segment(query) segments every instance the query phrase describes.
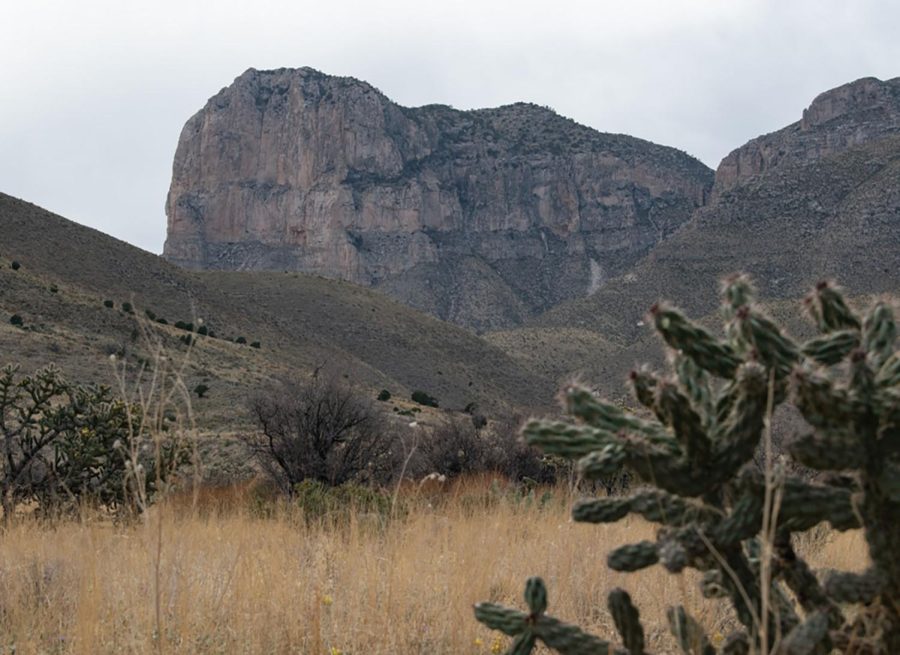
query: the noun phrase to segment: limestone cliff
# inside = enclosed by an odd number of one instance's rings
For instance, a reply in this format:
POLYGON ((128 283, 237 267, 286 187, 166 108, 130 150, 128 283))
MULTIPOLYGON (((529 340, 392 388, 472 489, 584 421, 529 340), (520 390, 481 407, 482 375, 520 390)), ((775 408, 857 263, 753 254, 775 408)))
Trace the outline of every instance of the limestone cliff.
POLYGON ((755 176, 780 166, 811 163, 850 148, 880 139, 900 131, 900 78, 883 81, 873 78, 863 78, 819 94, 804 112, 800 120, 778 131, 755 138, 726 156, 717 168, 714 193, 727 191, 755 176))
POLYGON ((186 123, 178 144, 167 203, 168 233, 164 255, 177 264, 194 269, 237 269, 300 270, 380 288, 409 304, 446 319, 478 329, 514 325, 564 300, 586 296, 623 271, 681 225, 704 200, 712 184, 712 172, 700 162, 679 151, 627 136, 600 133, 535 105, 518 104, 492 109, 461 111, 437 105, 414 108, 400 107, 367 83, 303 68, 245 72, 186 123))

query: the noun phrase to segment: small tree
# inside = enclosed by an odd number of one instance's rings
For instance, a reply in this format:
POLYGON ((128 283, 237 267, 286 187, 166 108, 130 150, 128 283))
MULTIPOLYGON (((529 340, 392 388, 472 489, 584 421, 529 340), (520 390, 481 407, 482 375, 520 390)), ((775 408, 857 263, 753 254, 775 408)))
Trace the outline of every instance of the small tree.
POLYGON ((320 376, 302 382, 284 385, 254 399, 250 408, 260 432, 244 436, 244 441, 261 466, 286 494, 292 495, 296 484, 309 479, 332 485, 339 485, 349 481, 385 481, 393 471, 392 439, 386 434, 384 422, 369 401, 338 378, 320 376))
POLYGON ((203 383, 199 383, 201 384, 196 385, 193 391, 199 398, 203 399, 208 391, 209 391, 210 387, 203 383))

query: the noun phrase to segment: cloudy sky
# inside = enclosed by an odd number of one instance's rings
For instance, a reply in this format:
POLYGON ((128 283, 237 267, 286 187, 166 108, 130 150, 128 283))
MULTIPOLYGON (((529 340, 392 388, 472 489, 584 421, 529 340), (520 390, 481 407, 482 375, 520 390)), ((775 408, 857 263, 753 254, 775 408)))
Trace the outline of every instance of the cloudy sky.
POLYGON ((900 3, 889 0, 679 0, 500 1, 256 0, 203 2, 191 0, 9 0, 0 14, 0 189, 154 252, 160 252, 165 236, 164 204, 177 140, 183 123, 212 95, 246 69, 311 66, 325 72, 363 78, 403 105, 446 103, 462 109, 497 105, 524 100, 544 105, 602 131, 627 133, 685 150, 714 168, 725 154, 752 137, 794 122, 817 93, 863 76, 890 78, 900 74, 900 3))

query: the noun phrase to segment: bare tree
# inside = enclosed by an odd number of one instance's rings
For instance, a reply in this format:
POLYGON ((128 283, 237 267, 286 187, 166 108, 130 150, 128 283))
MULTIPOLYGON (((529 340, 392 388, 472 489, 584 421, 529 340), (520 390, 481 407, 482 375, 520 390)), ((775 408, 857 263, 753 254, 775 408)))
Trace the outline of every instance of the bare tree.
POLYGON ((332 376, 322 375, 318 370, 316 375, 300 383, 282 385, 256 397, 251 403, 251 412, 259 429, 258 433, 246 435, 242 438, 262 468, 287 494, 291 495, 296 484, 309 478, 330 485, 338 485, 350 481, 385 481, 392 473, 395 457, 385 423, 371 403, 347 384, 332 376))

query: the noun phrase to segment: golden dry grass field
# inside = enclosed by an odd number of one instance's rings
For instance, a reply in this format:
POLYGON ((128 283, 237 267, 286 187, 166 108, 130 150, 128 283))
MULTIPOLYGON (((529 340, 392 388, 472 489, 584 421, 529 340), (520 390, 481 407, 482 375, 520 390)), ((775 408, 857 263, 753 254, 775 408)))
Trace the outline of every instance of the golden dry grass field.
MULTIPOLYGON (((682 602, 714 635, 728 631, 729 611, 699 595, 694 577, 669 575, 659 566, 637 574, 619 574, 606 569, 606 553, 617 545, 649 537, 654 527, 635 519, 600 527, 573 523, 567 514, 572 498, 561 489, 542 508, 493 491, 485 480, 475 480, 437 494, 404 496, 409 513, 384 525, 377 517, 361 515, 342 521, 305 521, 297 512, 279 511, 264 516, 241 508, 251 506, 241 501, 221 512, 172 505, 155 507, 145 521, 124 528, 96 518, 50 525, 24 519, 0 534, 0 653, 272 653, 320 655, 463 654, 499 653, 508 643, 474 621, 471 607, 476 601, 491 600, 522 607, 521 594, 526 577, 541 574, 550 589, 550 613, 615 641, 614 631, 606 607, 606 594, 616 585, 630 591, 649 629, 648 649, 655 653, 676 652, 665 627, 665 607, 682 602)), ((863 568, 866 563, 864 541, 859 533, 822 533, 800 545, 815 567, 863 568)))

